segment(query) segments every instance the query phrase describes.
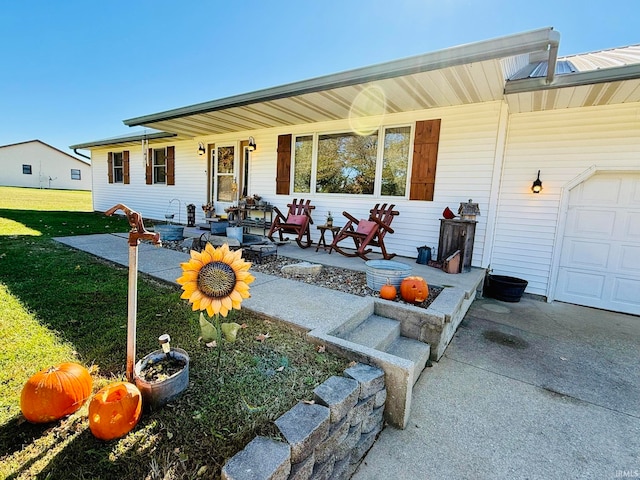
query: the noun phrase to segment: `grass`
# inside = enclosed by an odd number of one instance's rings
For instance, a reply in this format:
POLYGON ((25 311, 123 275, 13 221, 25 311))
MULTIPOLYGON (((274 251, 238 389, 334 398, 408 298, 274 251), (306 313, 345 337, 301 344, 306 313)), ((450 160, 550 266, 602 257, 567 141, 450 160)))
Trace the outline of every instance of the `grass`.
POLYGON ((311 399, 313 388, 346 367, 345 361, 327 353, 318 353, 300 332, 242 309, 233 320, 248 325, 235 344, 224 344, 220 375, 215 373, 215 353, 199 341, 198 315, 180 298, 179 288, 140 276, 138 285, 137 358, 158 348, 157 336, 169 332, 173 345, 185 349, 191 357, 189 388, 173 403, 161 409, 145 413, 137 427, 125 437, 107 443, 94 438, 88 429, 87 404, 72 416, 46 425, 30 425, 20 414, 19 397, 24 382, 38 370, 65 361, 75 361, 89 367, 94 365, 94 392, 113 381, 124 379, 126 358, 127 270, 58 244, 51 237, 82 234, 128 231, 128 223, 121 217, 108 217, 91 211, 91 193, 0 187, 0 338, 3 344, 0 359, 0 478, 99 479, 216 478, 224 461, 245 446, 255 435, 278 436, 272 422, 300 400, 311 399), (269 332, 270 338, 260 343, 254 337, 269 332))

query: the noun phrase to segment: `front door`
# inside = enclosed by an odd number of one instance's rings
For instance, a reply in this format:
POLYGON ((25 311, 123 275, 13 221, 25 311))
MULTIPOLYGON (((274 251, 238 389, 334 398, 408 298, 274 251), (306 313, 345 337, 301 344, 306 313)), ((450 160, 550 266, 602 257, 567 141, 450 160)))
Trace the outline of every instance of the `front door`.
POLYGON ((228 208, 237 203, 237 180, 238 160, 236 157, 236 147, 233 145, 217 145, 211 150, 212 162, 212 167, 211 190, 216 212, 219 215, 224 213, 224 209, 228 208))

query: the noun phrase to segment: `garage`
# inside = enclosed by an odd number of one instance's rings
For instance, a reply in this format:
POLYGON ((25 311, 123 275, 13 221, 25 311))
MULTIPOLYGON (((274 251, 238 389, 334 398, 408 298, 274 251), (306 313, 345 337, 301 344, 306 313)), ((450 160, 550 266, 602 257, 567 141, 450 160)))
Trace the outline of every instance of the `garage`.
POLYGON ((640 173, 632 172, 597 173, 572 189, 569 196, 567 218, 562 246, 555 299, 571 303, 638 315, 640 311, 640 173))

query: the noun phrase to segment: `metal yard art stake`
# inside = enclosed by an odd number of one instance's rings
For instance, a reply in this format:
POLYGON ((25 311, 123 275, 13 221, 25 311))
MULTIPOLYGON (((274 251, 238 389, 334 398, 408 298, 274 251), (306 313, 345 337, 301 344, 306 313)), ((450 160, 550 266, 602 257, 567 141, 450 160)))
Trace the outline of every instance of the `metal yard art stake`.
POLYGON ((160 234, 146 231, 143 222, 142 216, 137 212, 130 209, 122 204, 118 204, 105 212, 105 215, 110 216, 114 214, 117 210, 123 210, 131 227, 128 238, 129 250, 128 305, 127 351, 126 375, 129 382, 134 382, 134 372, 136 345, 137 290, 138 264, 138 246, 141 240, 151 240, 154 245, 161 246, 160 234))

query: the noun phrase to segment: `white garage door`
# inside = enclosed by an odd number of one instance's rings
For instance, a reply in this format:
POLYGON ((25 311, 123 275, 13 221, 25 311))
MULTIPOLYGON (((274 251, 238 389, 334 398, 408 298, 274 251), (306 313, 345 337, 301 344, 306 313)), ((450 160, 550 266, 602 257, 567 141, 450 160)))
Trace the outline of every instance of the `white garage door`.
POLYGON ((610 310, 640 315, 640 173, 595 174, 571 190, 556 291, 557 300, 610 310))

